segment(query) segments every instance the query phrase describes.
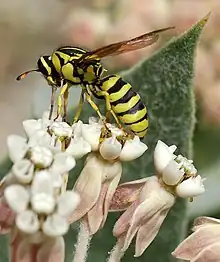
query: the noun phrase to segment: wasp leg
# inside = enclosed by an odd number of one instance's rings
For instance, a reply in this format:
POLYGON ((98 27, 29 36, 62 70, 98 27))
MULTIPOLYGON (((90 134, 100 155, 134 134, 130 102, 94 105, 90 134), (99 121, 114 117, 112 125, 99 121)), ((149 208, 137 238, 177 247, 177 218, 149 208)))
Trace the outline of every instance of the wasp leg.
POLYGON ((50 109, 49 116, 49 120, 51 120, 53 112, 54 106, 54 102, 55 98, 54 100, 55 96, 56 88, 55 86, 52 86, 52 92, 51 96, 50 109))
POLYGON ((68 102, 69 93, 69 89, 67 88, 63 95, 64 101, 64 109, 63 120, 66 121, 67 119, 66 120, 67 116, 67 112, 68 102))
POLYGON ((81 93, 80 100, 78 104, 76 112, 73 123, 76 123, 78 120, 81 114, 84 102, 84 92, 82 91, 81 93))
POLYGON ((85 93, 86 97, 86 99, 91 106, 96 112, 98 114, 99 118, 103 120, 103 117, 98 107, 92 99, 90 95, 87 93, 85 93))
POLYGON ((112 107, 110 103, 109 93, 108 93, 105 91, 98 91, 97 94, 99 96, 104 96, 105 98, 107 112, 106 115, 108 116, 109 113, 113 116, 117 124, 120 129, 123 129, 120 122, 119 121, 119 120, 115 113, 112 109, 112 107))
MULTIPOLYGON (((67 81, 66 83, 62 85, 59 95, 57 99, 57 119, 59 115, 61 115, 62 110, 63 106, 62 96, 63 96, 68 89, 69 89, 70 85, 67 81)), ((69 97, 65 98, 68 99, 68 98, 69 97)), ((64 110, 66 110, 65 108, 64 110)))

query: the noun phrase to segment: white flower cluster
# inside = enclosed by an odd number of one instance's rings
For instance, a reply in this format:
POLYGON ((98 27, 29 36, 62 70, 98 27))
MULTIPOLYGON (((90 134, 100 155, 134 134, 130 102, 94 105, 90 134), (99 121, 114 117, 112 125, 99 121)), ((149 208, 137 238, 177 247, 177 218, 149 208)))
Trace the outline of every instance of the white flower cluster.
POLYGON ((166 185, 175 187, 175 194, 180 197, 185 198, 191 198, 204 193, 205 189, 203 183, 204 179, 202 179, 200 175, 197 175, 197 171, 193 164, 193 161, 186 158, 181 155, 175 156, 177 155, 173 154, 177 147, 173 145, 168 147, 166 144, 159 140, 155 149, 154 154, 154 162, 157 173, 161 177, 163 181, 166 185))
POLYGON ((71 126, 59 118, 54 121, 48 119, 48 112, 44 112, 42 119, 36 120, 32 119, 23 121, 23 125, 27 138, 16 135, 12 135, 8 137, 8 146, 9 156, 13 163, 11 171, 4 179, 4 198, 9 207, 14 211, 16 215, 15 222, 18 229, 24 233, 31 235, 31 241, 39 241, 44 236, 55 237, 64 235, 67 231, 69 227, 68 219, 79 203, 79 195, 72 191, 66 191, 66 177, 68 173, 76 165, 75 160, 80 158, 92 151, 99 152, 103 160, 107 160, 129 161, 139 157, 147 150, 147 146, 137 137, 125 141, 119 138, 125 136, 124 132, 112 125, 108 123, 108 135, 101 140, 102 132, 104 126, 102 122, 98 122, 95 118, 89 118, 89 125, 79 121, 71 126))

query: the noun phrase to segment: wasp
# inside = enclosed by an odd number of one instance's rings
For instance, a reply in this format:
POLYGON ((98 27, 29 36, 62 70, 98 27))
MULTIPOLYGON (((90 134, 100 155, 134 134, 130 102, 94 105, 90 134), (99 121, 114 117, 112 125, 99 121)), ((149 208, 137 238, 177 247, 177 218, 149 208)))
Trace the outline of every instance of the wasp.
POLYGON ((41 56, 37 63, 37 69, 27 71, 18 76, 16 80, 21 80, 31 72, 36 71, 42 74, 52 88, 51 102, 50 119, 53 111, 54 99, 54 94, 57 88, 60 88, 57 104, 58 108, 58 115, 61 113, 62 101, 64 101, 64 115, 66 115, 66 108, 68 100, 68 91, 71 86, 79 85, 83 88, 74 121, 78 120, 83 106, 84 98, 89 102, 92 107, 97 113, 100 118, 104 118, 101 113, 93 98, 105 99, 107 115, 112 115, 120 128, 122 123, 126 125, 134 134, 142 138, 146 135, 148 127, 148 121, 147 110, 139 95, 133 90, 132 86, 117 75, 109 75, 103 78, 103 74, 106 70, 101 63, 101 59, 105 57, 117 55, 140 49, 153 44, 158 40, 160 33, 175 28, 173 27, 168 27, 162 29, 156 30, 128 40, 115 43, 90 51, 82 48, 67 46, 61 47, 54 51, 51 56, 41 56))

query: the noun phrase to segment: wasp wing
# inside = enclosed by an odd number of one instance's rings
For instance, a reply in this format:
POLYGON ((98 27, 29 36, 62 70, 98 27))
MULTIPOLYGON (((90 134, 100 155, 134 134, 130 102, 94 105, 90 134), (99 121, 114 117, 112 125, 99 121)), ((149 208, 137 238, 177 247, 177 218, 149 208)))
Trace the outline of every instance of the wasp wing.
POLYGON ((157 41, 159 37, 159 33, 175 28, 173 27, 168 27, 166 28, 165 28, 146 33, 142 35, 126 41, 123 41, 111 44, 87 53, 86 54, 81 56, 77 63, 81 62, 82 63, 87 60, 95 58, 102 58, 108 56, 112 56, 117 55, 144 48, 144 47, 149 46, 153 44, 157 41))

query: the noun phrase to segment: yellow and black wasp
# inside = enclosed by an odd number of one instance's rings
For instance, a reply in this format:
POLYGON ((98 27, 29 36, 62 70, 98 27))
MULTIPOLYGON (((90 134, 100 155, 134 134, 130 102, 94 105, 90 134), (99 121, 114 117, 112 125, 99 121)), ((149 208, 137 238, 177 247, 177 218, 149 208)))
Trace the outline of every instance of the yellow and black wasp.
POLYGON ((50 116, 52 113, 54 92, 57 88, 61 88, 58 99, 58 113, 60 114, 62 106, 62 96, 64 96, 64 111, 66 107, 68 98, 68 89, 74 85, 81 85, 83 91, 81 97, 75 119, 77 121, 81 112, 82 107, 84 100, 84 94, 86 99, 101 118, 103 117, 98 107, 93 100, 93 96, 101 99, 105 99, 106 105, 107 115, 111 114, 114 118, 120 127, 120 122, 125 125, 135 134, 142 138, 145 136, 148 128, 148 123, 147 110, 139 95, 133 90, 131 85, 123 80, 119 75, 109 75, 105 77, 102 76, 105 70, 100 61, 103 57, 122 54, 149 46, 157 41, 160 33, 175 27, 169 27, 147 33, 133 39, 116 43, 91 51, 76 47, 66 46, 60 48, 54 51, 51 56, 44 56, 40 57, 37 63, 37 69, 31 70, 24 73, 17 77, 17 80, 23 79, 29 72, 37 71, 43 74, 43 75, 51 87, 52 85, 51 111, 50 116))

